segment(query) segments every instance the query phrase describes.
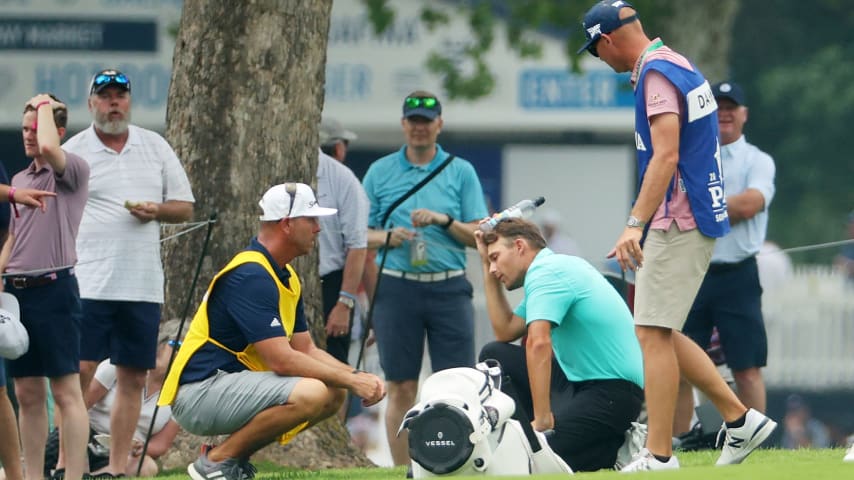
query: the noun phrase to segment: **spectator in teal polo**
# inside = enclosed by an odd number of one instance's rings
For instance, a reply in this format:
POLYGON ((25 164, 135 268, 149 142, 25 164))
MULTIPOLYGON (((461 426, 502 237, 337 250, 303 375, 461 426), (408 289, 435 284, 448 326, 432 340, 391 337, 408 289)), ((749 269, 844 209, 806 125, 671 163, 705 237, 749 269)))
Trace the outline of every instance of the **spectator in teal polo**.
POLYGON ((451 156, 436 143, 443 124, 441 103, 433 93, 415 90, 404 99, 401 124, 406 142, 399 150, 375 161, 368 170, 363 183, 371 203, 368 239, 369 248, 386 247, 377 256, 379 265, 386 256, 374 303, 373 326, 388 387, 389 401, 386 413, 386 429, 393 461, 397 465, 407 464, 409 460, 406 435, 397 436, 397 430, 406 411, 414 405, 418 390, 417 381, 421 366, 426 335, 433 370, 474 365, 474 341, 472 287, 465 275, 465 246, 475 247, 473 233, 479 220, 487 215, 482 188, 474 168, 467 160, 451 156), (425 178, 444 165, 443 169, 419 190, 394 208, 398 200, 425 178))

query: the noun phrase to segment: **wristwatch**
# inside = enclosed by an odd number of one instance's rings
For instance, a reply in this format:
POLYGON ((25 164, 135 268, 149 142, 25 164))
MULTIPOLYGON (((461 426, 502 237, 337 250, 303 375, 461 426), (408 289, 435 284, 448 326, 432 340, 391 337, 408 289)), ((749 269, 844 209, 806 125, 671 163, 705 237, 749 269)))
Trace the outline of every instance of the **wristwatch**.
POLYGON ((350 309, 354 309, 355 305, 355 300, 346 297, 342 295, 338 297, 338 302, 343 304, 350 309))
POLYGON ((628 227, 635 228, 643 228, 646 224, 647 223, 642 221, 637 218, 638 217, 633 216, 629 216, 627 221, 626 224, 628 227))

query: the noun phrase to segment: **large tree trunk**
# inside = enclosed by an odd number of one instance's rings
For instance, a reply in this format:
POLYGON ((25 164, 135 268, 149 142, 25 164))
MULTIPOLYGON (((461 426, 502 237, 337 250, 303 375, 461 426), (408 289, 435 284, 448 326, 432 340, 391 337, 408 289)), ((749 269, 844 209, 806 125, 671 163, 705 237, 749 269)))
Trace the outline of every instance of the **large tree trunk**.
MULTIPOLYGON (((296 0, 186 0, 175 48, 168 106, 166 135, 187 170, 196 199, 196 219, 204 220, 214 211, 218 215, 197 290, 192 293, 190 318, 211 278, 258 231, 259 199, 270 186, 289 180, 315 184, 318 132, 323 97, 324 75, 331 0, 300 1, 296 0)), ((339 420, 328 421, 301 435, 287 447, 270 446, 257 458, 276 459, 289 466, 310 468, 369 465, 369 461, 351 446, 346 430, 339 420)), ((167 273, 165 318, 181 316, 205 235, 198 233, 167 244, 163 250, 167 273)), ((302 280, 306 312, 314 332, 322 331, 317 253, 293 263, 302 280)), ((183 447, 199 445, 201 439, 184 436, 179 440, 183 447)), ((190 458, 166 459, 167 466, 190 462, 196 453, 190 453, 190 458)))
POLYGON ((656 24, 661 26, 662 32, 646 32, 653 36, 660 35, 666 44, 683 54, 698 66, 710 83, 727 80, 731 74, 729 60, 732 41, 732 29, 740 4, 740 0, 719 0, 703 2, 690 2, 682 0, 669 0, 668 5, 671 10, 671 16, 656 19, 656 24))

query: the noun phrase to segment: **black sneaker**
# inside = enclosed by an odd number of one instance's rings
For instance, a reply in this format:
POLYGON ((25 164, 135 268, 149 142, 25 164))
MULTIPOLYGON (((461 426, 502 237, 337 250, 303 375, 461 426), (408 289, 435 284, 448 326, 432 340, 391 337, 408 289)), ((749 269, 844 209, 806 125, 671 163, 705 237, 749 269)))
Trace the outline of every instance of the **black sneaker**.
POLYGON ((257 468, 248 461, 248 459, 240 459, 240 465, 242 470, 241 475, 242 480, 254 480, 257 472, 257 468))
POLYGON ((94 474, 88 473, 84 473, 83 480, 112 480, 126 477, 125 473, 114 474, 107 472, 101 472, 103 473, 94 474))
POLYGON ((246 480, 244 477, 244 468, 239 459, 229 458, 221 462, 213 462, 209 460, 206 454, 201 456, 187 468, 189 474, 193 480, 246 480))

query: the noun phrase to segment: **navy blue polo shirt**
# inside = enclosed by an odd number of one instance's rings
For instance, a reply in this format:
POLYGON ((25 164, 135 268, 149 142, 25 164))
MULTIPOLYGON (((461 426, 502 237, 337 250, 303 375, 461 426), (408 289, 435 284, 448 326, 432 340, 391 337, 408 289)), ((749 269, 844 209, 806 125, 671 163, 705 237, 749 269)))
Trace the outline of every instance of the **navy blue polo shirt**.
MULTIPOLYGON (((243 351, 249 344, 270 338, 285 336, 281 323, 271 321, 279 318, 279 294, 277 286, 263 266, 254 262, 240 265, 219 278, 208 299, 208 318, 211 337, 235 352, 243 351)), ((245 366, 236 360, 236 356, 208 342, 192 356, 182 373, 179 384, 201 381, 221 370, 231 373, 246 370, 245 366)), ((288 271, 279 267, 265 248, 254 237, 246 250, 261 252, 265 255, 282 283, 288 287, 290 276, 288 271)), ((307 324, 304 313, 302 295, 297 304, 294 333, 307 331, 307 324)))

